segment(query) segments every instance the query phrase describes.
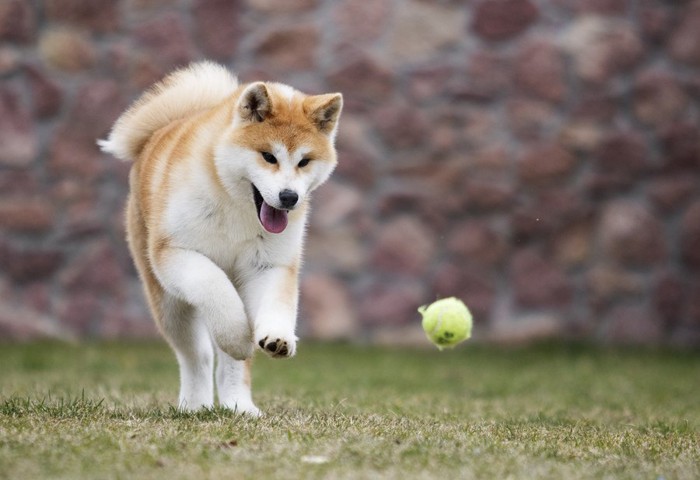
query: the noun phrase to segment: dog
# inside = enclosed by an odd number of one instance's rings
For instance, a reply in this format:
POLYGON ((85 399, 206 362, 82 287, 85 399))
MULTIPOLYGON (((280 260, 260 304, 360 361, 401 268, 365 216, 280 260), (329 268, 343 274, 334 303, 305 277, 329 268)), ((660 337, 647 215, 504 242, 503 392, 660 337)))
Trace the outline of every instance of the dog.
POLYGON ((145 291, 151 314, 176 356, 180 372, 179 408, 190 411, 214 406, 216 385, 219 405, 243 414, 261 415, 251 395, 251 359, 256 346, 275 359, 295 356, 297 339, 295 332, 299 293, 298 280, 311 193, 328 179, 338 162, 334 144, 343 103, 342 94, 306 95, 285 84, 266 82, 239 84, 236 77, 223 66, 203 61, 174 72, 148 90, 118 118, 106 140, 97 141, 103 151, 132 163, 126 212, 127 241, 145 291))

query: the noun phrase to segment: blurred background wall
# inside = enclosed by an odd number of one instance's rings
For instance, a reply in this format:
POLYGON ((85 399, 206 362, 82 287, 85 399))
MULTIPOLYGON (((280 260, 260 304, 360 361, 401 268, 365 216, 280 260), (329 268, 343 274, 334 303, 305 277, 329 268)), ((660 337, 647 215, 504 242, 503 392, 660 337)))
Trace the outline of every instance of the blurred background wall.
POLYGON ((461 296, 475 312, 477 338, 510 343, 550 337, 617 343, 700 345, 700 1, 673 0, 237 0, 0 0, 0 338, 19 339, 45 335, 64 337, 139 337, 155 335, 124 240, 123 210, 129 166, 99 153, 95 146, 121 112, 146 87, 172 69, 208 57, 234 68, 242 80, 275 79, 311 93, 341 91, 347 99, 339 136, 340 164, 332 180, 318 191, 310 225, 302 292, 301 334, 306 337, 400 343, 424 343, 415 308, 440 296, 461 296))

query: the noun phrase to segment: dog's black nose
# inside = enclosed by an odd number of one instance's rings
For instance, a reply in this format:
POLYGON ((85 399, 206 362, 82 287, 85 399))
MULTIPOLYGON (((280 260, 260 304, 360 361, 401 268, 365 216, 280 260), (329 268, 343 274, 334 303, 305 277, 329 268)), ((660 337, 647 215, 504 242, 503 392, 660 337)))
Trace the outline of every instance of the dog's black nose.
POLYGON ((283 208, 289 209, 295 206, 298 200, 298 194, 292 190, 286 189, 279 193, 279 197, 281 204, 283 208))

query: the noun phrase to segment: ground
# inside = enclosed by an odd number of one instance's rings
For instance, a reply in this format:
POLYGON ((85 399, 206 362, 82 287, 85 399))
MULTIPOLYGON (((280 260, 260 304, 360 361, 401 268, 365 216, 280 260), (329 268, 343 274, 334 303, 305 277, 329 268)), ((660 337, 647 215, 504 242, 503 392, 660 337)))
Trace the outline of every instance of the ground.
POLYGON ((257 356, 254 368, 254 400, 267 414, 261 419, 240 418, 221 408, 194 414, 183 414, 171 407, 177 396, 177 371, 173 355, 162 343, 78 344, 0 345, 0 478, 234 478, 333 478, 561 478, 700 479, 700 353, 647 350, 614 350, 591 347, 551 345, 514 349, 467 345, 452 351, 387 349, 341 345, 301 344, 298 356, 291 360, 273 360, 257 356))

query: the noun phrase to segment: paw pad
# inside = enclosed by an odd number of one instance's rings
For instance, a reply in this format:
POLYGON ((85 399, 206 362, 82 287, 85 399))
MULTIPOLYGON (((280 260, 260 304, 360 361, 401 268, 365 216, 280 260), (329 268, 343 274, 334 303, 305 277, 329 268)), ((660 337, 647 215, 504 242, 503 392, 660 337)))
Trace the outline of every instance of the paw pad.
POLYGON ((274 357, 285 357, 290 356, 290 348, 287 341, 279 338, 273 339, 269 339, 269 337, 265 337, 259 341, 258 344, 265 352, 274 357))

